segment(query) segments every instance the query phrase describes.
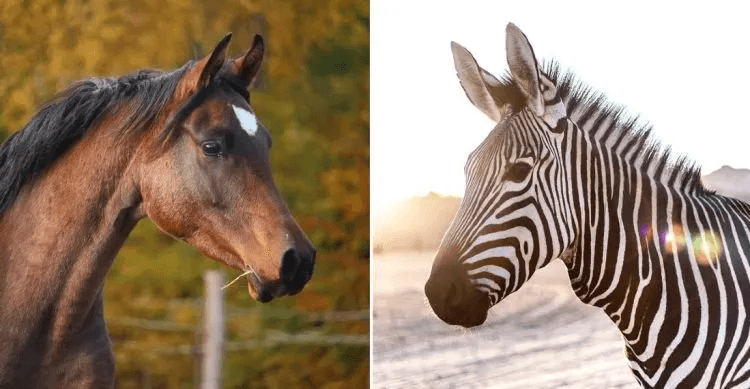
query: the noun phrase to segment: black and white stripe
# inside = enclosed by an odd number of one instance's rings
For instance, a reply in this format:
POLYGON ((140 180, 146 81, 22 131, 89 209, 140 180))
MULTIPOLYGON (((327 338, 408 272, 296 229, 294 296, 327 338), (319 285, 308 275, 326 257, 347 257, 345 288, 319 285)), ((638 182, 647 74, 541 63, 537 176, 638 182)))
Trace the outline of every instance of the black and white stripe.
POLYGON ((583 302, 602 308, 622 332, 633 373, 643 387, 670 387, 711 388, 750 387, 750 322, 747 317, 750 297, 750 205, 706 190, 700 182, 700 170, 681 157, 674 163, 668 152, 651 139, 649 129, 624 116, 622 108, 613 106, 552 65, 541 71, 525 36, 513 24, 508 27, 510 75, 499 80, 480 68, 465 48, 453 44, 459 78, 470 100, 499 124, 471 155, 466 166, 467 191, 458 213, 445 236, 439 253, 453 253, 475 287, 490 296, 492 305, 519 288, 538 269, 559 257, 566 263, 574 291, 583 302), (535 83, 520 79, 514 68, 535 76, 539 90, 526 90, 535 83), (487 108, 487 101, 493 101, 497 107, 487 108))

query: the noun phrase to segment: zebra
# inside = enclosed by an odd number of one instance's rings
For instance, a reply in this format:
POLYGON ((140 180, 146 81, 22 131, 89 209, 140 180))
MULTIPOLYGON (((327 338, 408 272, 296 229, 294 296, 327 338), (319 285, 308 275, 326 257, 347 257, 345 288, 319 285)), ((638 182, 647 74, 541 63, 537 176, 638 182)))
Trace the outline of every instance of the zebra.
POLYGON ((466 327, 480 326, 486 319, 488 310, 524 284, 536 271, 559 257, 565 264, 573 291, 582 302, 601 308, 621 331, 630 368, 641 387, 729 388, 750 386, 750 279, 750 204, 709 191, 701 182, 700 167, 684 157, 672 158, 668 149, 653 140, 650 127, 627 115, 623 106, 614 105, 553 63, 540 65, 525 34, 511 22, 506 29, 506 52, 509 72, 499 79, 480 67, 469 51, 453 41, 451 45, 458 78, 469 100, 497 124, 482 143, 469 155, 465 168, 466 188, 459 210, 443 238, 424 291, 435 314, 446 323, 466 327))

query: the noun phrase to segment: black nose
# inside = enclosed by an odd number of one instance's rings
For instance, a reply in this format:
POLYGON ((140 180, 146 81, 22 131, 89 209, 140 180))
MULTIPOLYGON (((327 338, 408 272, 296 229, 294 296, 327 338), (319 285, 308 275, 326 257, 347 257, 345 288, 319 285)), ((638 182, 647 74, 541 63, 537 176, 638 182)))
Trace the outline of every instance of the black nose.
POLYGON ((431 274, 425 286, 425 293, 431 306, 438 317, 447 323, 467 327, 475 326, 484 323, 489 307, 489 298, 487 294, 480 291, 472 284, 465 270, 455 262, 449 262, 433 268, 431 274))
POLYGON ((287 290, 289 294, 297 294, 311 278, 314 267, 316 251, 311 247, 306 250, 299 250, 295 248, 290 249, 285 252, 282 258, 281 268, 282 278, 287 290))
POLYGON ((461 274, 451 273, 445 271, 440 272, 433 272, 425 286, 425 293, 430 303, 435 311, 444 312, 449 315, 456 312, 461 309, 465 299, 471 292, 472 286, 461 274))
POLYGON ((293 249, 288 249, 284 254, 282 260, 282 276, 285 284, 291 283, 294 278, 297 271, 301 262, 301 258, 297 250, 293 249))

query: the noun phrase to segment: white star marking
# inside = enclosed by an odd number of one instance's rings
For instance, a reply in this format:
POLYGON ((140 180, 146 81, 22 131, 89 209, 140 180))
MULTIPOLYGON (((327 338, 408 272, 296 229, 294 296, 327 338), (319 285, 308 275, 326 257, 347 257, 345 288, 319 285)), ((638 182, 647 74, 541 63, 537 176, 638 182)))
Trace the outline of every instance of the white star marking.
POLYGON ((257 119, 254 114, 243 108, 232 105, 234 112, 240 123, 242 128, 251 136, 254 136, 257 131, 258 127, 258 123, 257 119))

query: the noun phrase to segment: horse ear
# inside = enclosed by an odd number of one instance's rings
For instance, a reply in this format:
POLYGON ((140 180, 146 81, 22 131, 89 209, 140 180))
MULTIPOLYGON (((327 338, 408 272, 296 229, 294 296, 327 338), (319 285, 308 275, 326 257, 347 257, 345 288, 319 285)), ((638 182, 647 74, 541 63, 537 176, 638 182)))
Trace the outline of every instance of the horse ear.
POLYGON ((233 62, 234 66, 239 78, 243 81, 248 89, 251 87, 259 74, 265 50, 264 45, 264 41, 261 36, 256 34, 253 40, 253 44, 243 56, 236 58, 233 62))
POLYGON ((506 102, 501 95, 494 89, 501 84, 493 75, 480 67, 474 57, 466 48, 455 42, 451 42, 454 64, 461 85, 470 101, 479 109, 493 120, 497 122, 501 119, 501 108, 506 102))
POLYGON ((540 84, 540 77, 537 62, 532 48, 528 40, 521 30, 511 22, 506 26, 506 54, 511 76, 522 92, 527 98, 527 104, 537 115, 542 116, 544 113, 544 106, 540 84))
POLYGON ((209 85, 215 76, 221 69, 224 64, 226 56, 225 52, 233 34, 227 33, 217 44, 212 51, 210 55, 198 61, 188 73, 184 77, 184 87, 188 93, 193 93, 198 90, 209 85))

